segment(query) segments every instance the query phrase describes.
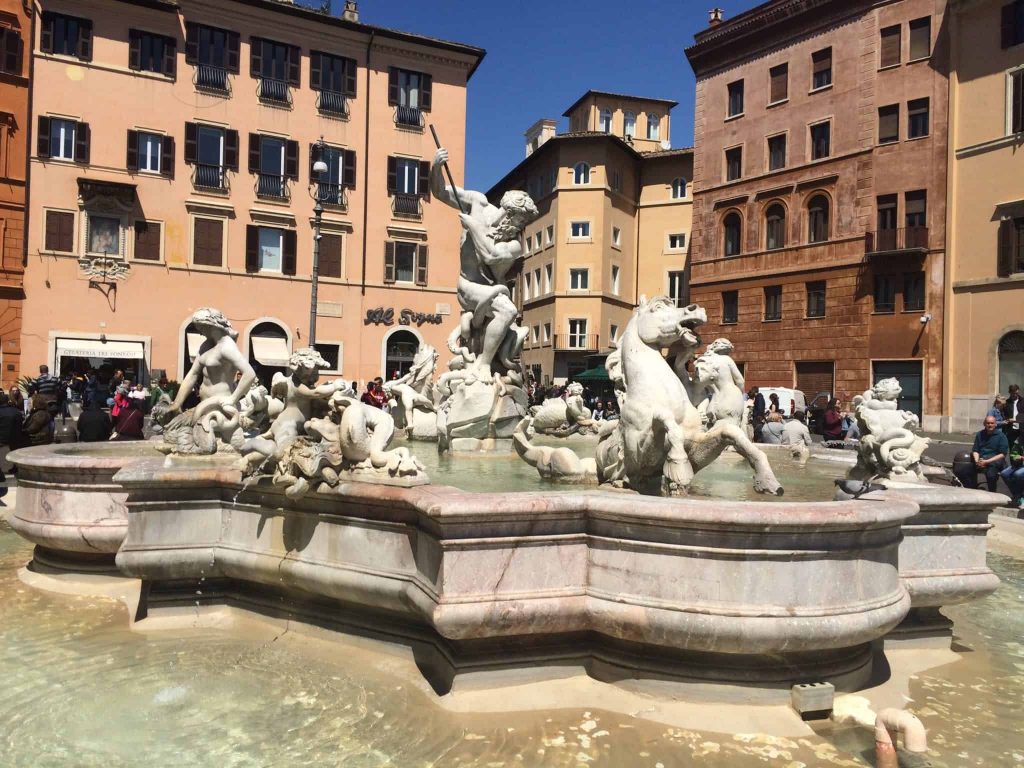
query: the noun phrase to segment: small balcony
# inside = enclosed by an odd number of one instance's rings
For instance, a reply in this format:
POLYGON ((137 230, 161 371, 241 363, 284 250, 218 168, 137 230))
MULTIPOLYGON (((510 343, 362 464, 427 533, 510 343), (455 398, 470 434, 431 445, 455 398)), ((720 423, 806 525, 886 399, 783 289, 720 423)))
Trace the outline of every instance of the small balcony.
POLYGON ((219 95, 230 95, 230 82, 227 69, 209 64, 198 64, 195 68, 193 81, 197 90, 219 95))
POLYGON ((331 117, 348 119, 349 115, 349 111, 348 98, 341 93, 334 91, 319 91, 317 97, 317 108, 320 114, 331 117))
POLYGON ((599 336, 596 334, 571 334, 555 334, 555 349, 561 351, 590 351, 595 352, 600 349, 599 342, 599 336))
POLYGON ((333 183, 319 182, 317 188, 317 199, 322 205, 335 207, 341 209, 347 208, 347 197, 345 188, 338 184, 333 183))
POLYGON ((422 218, 422 206, 421 199, 418 195, 400 194, 393 195, 392 209, 395 216, 411 218, 422 218))
POLYGON ((264 77, 261 77, 258 82, 257 91, 258 99, 263 103, 274 106, 289 107, 292 105, 292 98, 291 89, 287 81, 264 77))
POLYGON ((227 175, 224 167, 219 165, 199 164, 194 165, 192 180, 194 189, 199 190, 225 193, 229 191, 229 187, 227 175))
POLYGON ((256 185, 256 192, 258 197, 267 199, 278 200, 288 200, 290 196, 287 177, 275 174, 264 174, 258 174, 256 185))
POLYGON ((923 226, 907 227, 906 228, 877 230, 865 233, 865 256, 888 255, 906 253, 924 255, 928 249, 929 234, 928 227, 923 226))
POLYGON ((418 129, 422 130, 424 122, 422 111, 418 108, 402 106, 397 106, 395 114, 395 124, 401 127, 418 129))

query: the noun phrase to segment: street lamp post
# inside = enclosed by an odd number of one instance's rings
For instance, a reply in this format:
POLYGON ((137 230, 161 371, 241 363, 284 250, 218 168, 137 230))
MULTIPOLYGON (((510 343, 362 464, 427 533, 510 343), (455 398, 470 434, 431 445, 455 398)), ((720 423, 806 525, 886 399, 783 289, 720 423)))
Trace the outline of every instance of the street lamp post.
POLYGON ((313 258, 311 274, 311 300, 308 336, 308 343, 310 347, 314 346, 316 338, 318 291, 319 258, 321 235, 321 226, 323 210, 321 187, 323 176, 329 169, 324 157, 326 146, 322 136, 316 145, 317 151, 317 159, 313 166, 313 179, 311 179, 311 194, 315 200, 314 213, 314 241, 313 258))

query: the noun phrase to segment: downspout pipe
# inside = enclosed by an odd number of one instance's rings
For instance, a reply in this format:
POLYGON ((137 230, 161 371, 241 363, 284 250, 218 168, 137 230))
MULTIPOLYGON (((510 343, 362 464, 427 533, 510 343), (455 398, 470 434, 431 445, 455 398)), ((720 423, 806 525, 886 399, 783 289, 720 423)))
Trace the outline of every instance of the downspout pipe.
POLYGON ((919 719, 908 711, 889 708, 881 711, 877 714, 875 724, 876 768, 899 768, 896 746, 898 736, 902 734, 904 751, 915 753, 927 752, 927 741, 925 728, 919 719))
POLYGON ((368 239, 369 179, 369 158, 370 126, 371 66, 372 48, 375 38, 375 32, 371 30, 366 52, 366 69, 367 73, 365 98, 366 102, 364 128, 365 134, 363 159, 364 175, 363 194, 364 198, 363 215, 363 232, 361 278, 361 296, 365 296, 367 280, 366 276, 367 272, 368 239))

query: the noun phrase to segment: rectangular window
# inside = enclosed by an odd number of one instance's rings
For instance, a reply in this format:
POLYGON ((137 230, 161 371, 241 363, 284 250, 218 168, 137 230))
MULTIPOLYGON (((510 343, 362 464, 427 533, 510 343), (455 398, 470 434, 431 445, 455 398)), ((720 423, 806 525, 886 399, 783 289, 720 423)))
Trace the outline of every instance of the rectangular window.
POLYGON ((1024 0, 1014 0, 1002 6, 1001 13, 1001 46, 1004 50, 1024 42, 1024 0))
POLYGON ((612 323, 614 324, 610 324, 610 338, 612 342, 618 341, 619 329, 619 325, 612 323))
POLYGON ((186 25, 186 40, 185 57, 186 63, 196 66, 195 83, 198 88, 224 93, 228 91, 228 73, 238 74, 240 70, 240 33, 189 22, 186 25))
POLYGON ((931 21, 930 17, 923 17, 909 22, 909 60, 913 61, 929 57, 931 53, 931 21))
POLYGON ((259 262, 258 271, 280 273, 282 269, 284 232, 280 229, 267 227, 259 227, 259 262))
POLYGON ((134 258, 138 260, 158 262, 161 258, 162 225, 158 222, 136 221, 134 227, 135 238, 134 245, 134 258))
POLYGON ((139 132, 137 141, 138 153, 138 170, 153 173, 161 173, 161 158, 163 150, 163 137, 156 134, 139 132))
POLYGON ((784 63, 770 69, 770 104, 781 102, 788 99, 788 63, 784 63))
POLYGON ((1024 69, 1019 69, 1009 75, 1008 92, 1008 105, 1010 113, 1006 124, 1011 134, 1024 132, 1024 69))
POLYGON ((832 48, 830 47, 817 51, 812 54, 812 89, 815 90, 827 87, 832 84, 832 48))
POLYGON ((406 158, 397 158, 396 162, 397 176, 397 186, 396 190, 398 194, 411 195, 418 195, 419 191, 419 169, 420 163, 418 160, 406 158))
POLYGON ((743 114, 744 110, 744 80, 739 80, 728 85, 728 117, 734 117, 743 114))
POLYGON ((194 229, 193 248, 193 263, 202 266, 223 267, 223 245, 224 221, 219 219, 195 218, 193 225, 194 229))
POLYGON ((571 222, 570 235, 573 238, 581 239, 590 237, 590 221, 574 221, 576 222, 571 222))
POLYGON ((1007 277, 1013 274, 1024 272, 1024 217, 1012 218, 1008 217, 999 221, 998 240, 997 275, 1001 277, 1007 277))
POLYGON ((877 229, 881 231, 895 230, 897 227, 897 195, 882 195, 877 198, 877 229))
POLYGON ((923 272, 913 272, 911 273, 905 273, 903 277, 903 307, 904 311, 923 311, 925 308, 925 276, 923 272))
POLYGON ((70 212, 54 211, 46 210, 44 247, 46 251, 70 253, 74 251, 74 214, 70 212))
POLYGON ((545 267, 545 292, 550 293, 553 289, 553 265, 548 263, 545 267))
POLYGON ((616 295, 619 295, 620 270, 619 266, 615 265, 611 265, 611 292, 616 295))
POLYGON ((895 302, 896 284, 895 277, 890 275, 876 275, 874 279, 874 312, 879 313, 892 313, 895 309, 895 302))
POLYGON ((75 161, 75 152, 76 134, 78 123, 70 120, 53 118, 49 120, 50 130, 50 143, 49 158, 75 161))
POLYGON ((92 24, 91 20, 45 11, 42 15, 42 23, 40 37, 40 48, 45 53, 71 56, 89 62, 92 58, 92 24))
POLYGON ((340 279, 342 274, 343 235, 334 233, 322 233, 319 246, 318 273, 320 277, 340 279))
POLYGON ((811 126, 810 131, 812 153, 811 160, 819 160, 829 157, 831 152, 831 122, 825 122, 811 126))
POLYGON ((878 107, 878 144, 884 144, 893 143, 899 141, 899 104, 878 107))
POLYGON ((290 87, 298 87, 300 83, 301 51, 299 47, 266 39, 252 37, 250 45, 250 75, 259 81, 257 95, 262 101, 280 104, 289 104, 291 99, 290 87))
POLYGON ((929 119, 929 98, 924 98, 911 101, 908 104, 908 138, 917 138, 927 136, 930 130, 929 119))
POLYGON ((17 30, 9 28, 0 30, 0 71, 17 76, 21 75, 23 67, 23 42, 21 36, 17 30))
POLYGON ((927 193, 925 190, 907 191, 904 196, 905 221, 905 225, 908 229, 915 228, 922 228, 927 226, 927 193))
POLYGON ((569 331, 568 348, 583 349, 587 348, 587 326, 588 324, 586 319, 569 319, 568 323, 569 327, 569 331))
POLYGON ((136 71, 150 72, 174 77, 176 70, 176 41, 172 38, 144 31, 132 29, 129 33, 129 68, 136 71))
POLYGON ((527 236, 525 240, 525 253, 528 254, 532 251, 533 245, 533 240, 532 236, 527 236))
POLYGON ((545 323, 543 327, 543 342, 547 343, 550 342, 551 336, 551 323, 545 323))
POLYGON ((738 291, 733 290, 731 291, 726 291, 722 293, 722 324, 734 324, 738 322, 738 291))
POLYGON ((385 246, 384 283, 402 282, 413 283, 423 286, 427 285, 428 267, 428 250, 427 245, 398 241, 388 241, 385 246))
POLYGON ((784 134, 768 138, 769 171, 773 171, 783 169, 786 165, 787 143, 787 136, 784 134))
POLYGON ((901 61, 901 25, 895 25, 881 29, 880 34, 880 67, 883 68, 898 65, 901 61))
POLYGON ((686 236, 684 233, 668 234, 668 246, 669 250, 681 250, 685 249, 686 243, 686 236))
POLYGON ((323 370, 326 372, 340 372, 342 361, 342 349, 341 344, 328 342, 315 342, 313 346, 320 355, 328 364, 328 368, 323 370))
POLYGON ((621 247, 621 229, 616 226, 612 228, 612 245, 616 247, 621 247))
POLYGON ((315 50, 310 52, 310 88, 317 91, 332 93, 351 98, 356 95, 357 83, 357 62, 353 59, 315 50))
POLYGON ((589 290, 589 269, 585 268, 574 268, 570 270, 570 290, 589 290))
MULTIPOLYGON (((237 171, 239 167, 238 162, 238 132, 214 126, 186 122, 184 158, 186 163, 194 165, 194 187, 205 189, 224 190, 227 184, 225 170, 237 171)), ((250 163, 253 158, 250 152, 250 163)))
POLYGON ((764 288, 764 321, 774 321, 781 320, 782 316, 782 286, 769 286, 764 288))
POLYGON ((525 273, 523 276, 523 300, 526 301, 530 300, 532 293, 532 278, 530 273, 525 273))
POLYGON ((726 180, 731 181, 740 179, 742 175, 742 147, 737 147, 725 151, 726 167, 726 180))
POLYGON ((540 325, 533 325, 531 331, 531 342, 538 343, 540 339, 540 325))
POLYGON ((539 267, 533 271, 533 280, 535 288, 535 295, 539 296, 542 292, 541 279, 541 271, 539 267))
POLYGON ((391 67, 389 71, 389 104, 396 108, 395 120, 398 125, 420 127, 423 121, 422 112, 430 111, 432 100, 432 77, 424 73, 391 67))
POLYGON ((397 242, 395 245, 395 260, 396 282, 414 282, 415 263, 417 247, 415 243, 397 242))
POLYGON ((813 281, 806 283, 807 303, 806 316, 809 318, 818 318, 825 317, 826 311, 826 281, 813 281))
POLYGON ((668 272, 668 289, 669 297, 677 307, 681 307, 685 305, 685 295, 686 291, 685 272, 681 270, 668 272))
POLYGON ((546 229, 546 245, 552 245, 554 238, 554 225, 549 225, 546 229))
POLYGON ((354 151, 324 144, 322 148, 317 144, 310 144, 310 180, 317 183, 320 202, 336 205, 346 205, 344 190, 356 188, 356 156, 354 151), (327 165, 327 170, 319 177, 313 169, 313 165, 320 159, 327 165))

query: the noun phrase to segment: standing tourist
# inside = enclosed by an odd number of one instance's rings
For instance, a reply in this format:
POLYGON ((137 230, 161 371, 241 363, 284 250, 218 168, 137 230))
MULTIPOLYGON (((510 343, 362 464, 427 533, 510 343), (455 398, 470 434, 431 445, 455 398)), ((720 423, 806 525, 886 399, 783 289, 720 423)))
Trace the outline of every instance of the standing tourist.
POLYGON ((6 457, 9 452, 22 446, 24 442, 23 426, 24 418, 22 409, 12 406, 8 395, 0 391, 0 468, 4 472, 10 472, 11 466, 6 457))
POLYGON ((771 393, 769 399, 768 412, 771 414, 782 413, 779 396, 777 393, 771 393))
POLYGON ((831 398, 828 403, 822 417, 823 423, 822 435, 826 441, 833 441, 842 440, 844 436, 843 423, 843 418, 839 411, 839 401, 835 398, 831 398))
POLYGON ((1003 429, 1007 436, 1008 440, 1012 445, 1018 439, 1024 436, 1020 425, 1021 418, 1024 413, 1024 398, 1021 397, 1019 384, 1011 384, 1008 388, 1008 396, 1004 405, 1003 420, 1003 429))
POLYGON ((31 400, 31 409, 25 425, 25 431, 28 444, 32 446, 43 445, 51 443, 53 438, 52 414, 50 412, 50 404, 42 394, 35 394, 31 400))
POLYGON ((750 394, 753 401, 753 408, 751 418, 751 423, 753 430, 755 442, 761 442, 761 431, 764 425, 766 406, 764 397, 760 392, 758 387, 753 387, 750 394))
POLYGON ((56 415, 57 407, 60 396, 61 382, 54 376, 50 374, 48 366, 44 364, 39 366, 39 371, 40 375, 30 383, 28 390, 30 395, 40 395, 45 401, 50 409, 52 414, 56 415))
POLYGON ((77 424, 77 437, 79 442, 100 442, 109 440, 113 429, 111 420, 108 414, 101 408, 101 404, 98 399, 93 398, 79 417, 77 424))
POLYGON ((988 490, 994 493, 1001 472, 1005 469, 1009 446, 1006 436, 997 426, 995 417, 986 415, 983 429, 976 433, 971 453, 972 466, 958 475, 958 479, 967 488, 978 488, 977 476, 978 472, 984 472, 988 490))

